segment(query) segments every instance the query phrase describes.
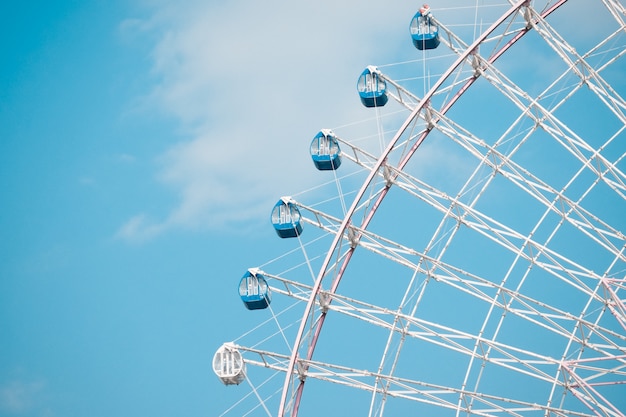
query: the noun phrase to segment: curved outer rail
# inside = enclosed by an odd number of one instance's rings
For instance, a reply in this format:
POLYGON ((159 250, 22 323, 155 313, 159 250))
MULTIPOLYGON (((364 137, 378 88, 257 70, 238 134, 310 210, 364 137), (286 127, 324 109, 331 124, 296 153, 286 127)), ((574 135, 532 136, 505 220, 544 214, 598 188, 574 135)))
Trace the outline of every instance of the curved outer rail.
MULTIPOLYGON (((286 374, 282 392, 278 416, 284 417, 287 410, 287 402, 299 355, 308 320, 312 313, 323 281, 327 274, 328 268, 338 249, 345 233, 349 228, 352 219, 363 197, 397 143, 410 125, 426 107, 432 97, 443 84, 466 59, 473 55, 479 46, 503 23, 522 8, 530 6, 530 0, 519 0, 465 50, 439 79, 427 94, 423 98, 396 133, 394 137, 379 158, 356 196, 337 233, 321 268, 304 312, 286 374)), ((533 27, 529 24, 505 44, 486 61, 490 64, 494 62, 533 27)), ((356 245, 352 245, 348 250, 328 292, 335 293, 345 270, 354 252, 356 245)), ((322 312, 315 326, 310 344, 305 359, 311 360, 327 313, 322 312)), ((402 170, 430 132, 430 127, 418 137, 415 143, 398 165, 397 169, 402 170)), ((472 77, 463 85, 442 109, 440 113, 445 114, 474 82, 478 78, 472 77)), ((388 185, 380 194, 360 226, 361 229, 366 229, 389 189, 388 185)), ((297 416, 300 403, 306 379, 302 377, 296 389, 291 411, 291 417, 297 416)), ((543 19, 568 1, 560 0, 539 14, 543 19)))

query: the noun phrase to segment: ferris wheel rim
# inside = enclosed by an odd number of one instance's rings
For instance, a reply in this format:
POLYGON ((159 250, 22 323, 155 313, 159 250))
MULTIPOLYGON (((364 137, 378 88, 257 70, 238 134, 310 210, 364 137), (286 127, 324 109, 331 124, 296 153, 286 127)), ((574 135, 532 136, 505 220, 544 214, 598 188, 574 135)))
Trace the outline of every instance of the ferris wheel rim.
MULTIPOLYGON (((359 191, 354 198, 354 202, 346 213, 338 229, 317 277, 306 306, 294 344, 285 376, 279 407, 278 416, 284 417, 287 410, 288 395, 292 381, 298 376, 295 371, 306 323, 312 312, 323 281, 327 274, 331 259, 336 251, 343 236, 350 226, 354 214, 361 199, 384 164, 402 134, 421 112, 426 109, 431 98, 452 74, 486 39, 492 33, 509 18, 522 8, 530 6, 531 0, 520 0, 506 12, 474 41, 456 60, 425 95, 398 130, 374 165, 359 191)), ((488 62, 493 63, 513 45, 533 29, 529 22, 526 28, 511 39, 489 58, 488 62)), ((346 251, 342 266, 337 273, 329 292, 334 294, 356 247, 355 245, 346 251)), ((305 360, 310 360, 313 355, 317 341, 325 320, 326 314, 322 313, 316 325, 305 360)), ((473 84, 478 77, 474 77, 468 81, 440 111, 444 115, 456 102, 473 84)), ((412 148, 398 166, 400 172, 415 152, 428 136, 432 129, 427 129, 416 141, 412 148)), ((385 187, 359 228, 366 229, 390 187, 385 187)), ((296 417, 304 388, 305 380, 301 379, 295 392, 292 396, 293 400, 291 411, 291 416, 296 417)), ((565 4, 568 0, 559 0, 539 15, 544 19, 565 4)))

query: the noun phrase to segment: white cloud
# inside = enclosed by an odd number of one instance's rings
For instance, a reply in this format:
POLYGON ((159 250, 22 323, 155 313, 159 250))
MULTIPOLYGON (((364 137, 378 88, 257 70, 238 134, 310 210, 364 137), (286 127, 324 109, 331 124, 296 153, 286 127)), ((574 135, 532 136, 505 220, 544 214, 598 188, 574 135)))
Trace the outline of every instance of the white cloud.
POLYGON ((45 384, 41 381, 30 381, 28 382, 16 380, 7 383, 0 387, 0 410, 9 415, 15 415, 27 412, 35 406, 39 395, 44 388, 45 384))
POLYGON ((265 219, 277 198, 309 187, 317 180, 308 155, 308 144, 319 129, 350 121, 361 111, 355 87, 357 77, 372 57, 385 55, 387 42, 382 37, 401 34, 408 42, 408 23, 412 14, 397 10, 391 15, 375 1, 287 3, 275 0, 267 2, 242 1, 232 2, 186 2, 184 7, 155 3, 152 20, 142 24, 135 20, 124 22, 125 27, 151 28, 159 37, 153 51, 153 75, 159 80, 149 98, 179 120, 188 140, 174 144, 160 159, 158 178, 179 196, 179 202, 165 218, 150 221, 145 214, 135 215, 118 231, 118 236, 127 239, 143 239, 154 236, 172 227, 218 227, 252 218, 265 219))
POLYGON ((118 238, 137 243, 147 240, 159 234, 165 229, 165 225, 157 224, 149 219, 147 215, 143 214, 139 214, 134 216, 130 219, 117 231, 116 236, 118 238))
POLYGON ((78 179, 79 184, 83 185, 84 186, 92 186, 96 184, 96 182, 94 178, 87 176, 83 176, 78 179))
POLYGON ((117 157, 116 158, 118 162, 123 163, 130 164, 135 162, 136 160, 135 156, 129 154, 124 153, 117 155, 117 157))

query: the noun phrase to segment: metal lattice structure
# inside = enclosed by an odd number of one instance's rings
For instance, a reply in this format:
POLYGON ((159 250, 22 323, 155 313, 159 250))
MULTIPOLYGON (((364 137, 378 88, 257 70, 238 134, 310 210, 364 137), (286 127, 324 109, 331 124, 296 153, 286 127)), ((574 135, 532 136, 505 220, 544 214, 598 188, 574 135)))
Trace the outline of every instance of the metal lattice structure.
POLYGON ((489 23, 480 32, 452 22, 456 12, 433 8, 433 21, 439 28, 441 44, 436 50, 417 52, 418 61, 378 67, 392 99, 386 106, 372 110, 375 117, 359 130, 335 127, 344 163, 327 184, 337 197, 306 204, 320 194, 311 193, 286 199, 299 208, 305 228, 290 255, 253 270, 265 277, 272 290, 273 304, 257 329, 227 347, 242 355, 257 404, 248 409, 275 416, 319 415, 323 397, 334 391, 355 415, 528 416, 626 416, 626 100, 626 8, 617 0, 594 1, 592 10, 578 1, 525 1, 480 5, 489 23))

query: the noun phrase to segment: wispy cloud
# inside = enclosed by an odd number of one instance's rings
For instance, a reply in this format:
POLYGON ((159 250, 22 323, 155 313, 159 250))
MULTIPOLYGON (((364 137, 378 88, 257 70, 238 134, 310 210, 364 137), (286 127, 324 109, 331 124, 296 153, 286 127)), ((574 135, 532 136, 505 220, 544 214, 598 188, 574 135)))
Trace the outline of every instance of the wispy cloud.
POLYGON ((136 157, 132 155, 124 153, 117 155, 116 158, 118 162, 123 163, 130 164, 135 162, 136 161, 136 157))
MULTIPOLYGON (((375 1, 320 2, 288 5, 277 1, 263 2, 240 1, 224 3, 191 2, 184 7, 156 6, 151 22, 127 21, 126 26, 149 28, 159 37, 153 51, 153 74, 158 80, 149 99, 179 120, 182 131, 187 132, 187 139, 174 145, 161 156, 158 178, 178 195, 179 201, 165 218, 149 220, 148 214, 135 214, 118 232, 119 237, 132 240, 153 237, 173 227, 219 227, 253 218, 265 218, 277 197, 310 187, 316 180, 308 154, 309 142, 319 129, 353 120, 360 109, 355 91, 356 79, 371 58, 385 53, 383 34, 391 36, 400 29, 388 23, 395 16, 371 14, 381 6, 375 1), (367 29, 370 23, 378 26, 376 30, 367 29)), ((406 11, 398 10, 396 17, 401 22, 404 36, 410 18, 406 11)))
POLYGON ((46 385, 43 381, 25 381, 15 380, 0 386, 0 410, 5 415, 17 415, 25 413, 29 411, 36 406, 38 397, 46 385))
POLYGON ((166 225, 155 222, 149 219, 149 217, 145 214, 140 214, 132 217, 124 224, 120 227, 116 234, 116 237, 134 243, 140 243, 152 238, 165 230, 166 225))
POLYGON ((88 176, 83 176, 78 179, 79 184, 85 186, 92 186, 96 184, 96 180, 92 177, 88 176))

